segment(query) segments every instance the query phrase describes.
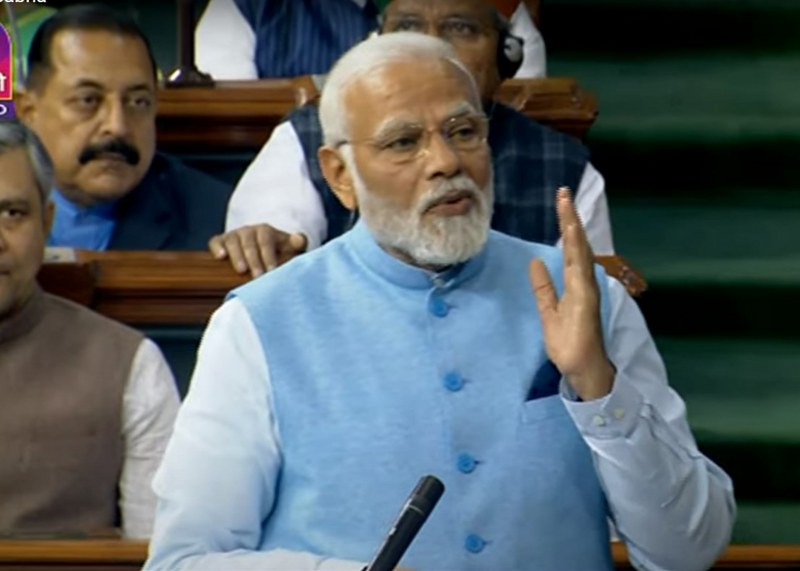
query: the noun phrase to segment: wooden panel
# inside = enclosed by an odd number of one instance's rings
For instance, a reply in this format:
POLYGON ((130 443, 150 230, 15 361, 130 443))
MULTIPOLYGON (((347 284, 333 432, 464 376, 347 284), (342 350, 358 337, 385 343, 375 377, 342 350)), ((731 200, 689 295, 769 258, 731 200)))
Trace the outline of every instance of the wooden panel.
MULTIPOLYGON (((4 571, 25 569, 56 570, 62 571, 76 569, 111 570, 118 571, 140 569, 147 555, 147 543, 122 540, 56 540, 52 541, 16 540, 0 540, 0 570, 4 571)), ((781 570, 800 569, 800 546, 792 545, 777 546, 763 545, 735 545, 730 547, 712 569, 719 570, 740 570, 763 569, 781 570)), ((624 545, 613 544, 612 551, 616 567, 621 570, 634 569, 629 563, 624 545)))
MULTIPOLYGON (((717 570, 743 570, 760 569, 787 570, 791 569, 797 571, 800 567, 800 545, 730 545, 719 560, 715 564, 712 569, 717 570)), ((616 542, 612 547, 612 552, 616 568, 622 570, 631 570, 635 568, 629 563, 625 546, 616 542)))
POLYGON ((276 125, 294 108, 316 98, 317 91, 310 77, 303 77, 295 80, 277 79, 253 81, 222 81, 212 88, 203 87, 165 88, 159 90, 158 97, 157 132, 159 148, 173 152, 199 152, 254 151, 260 148, 276 125))
POLYGON ((133 325, 159 324, 190 325, 204 325, 213 311, 222 303, 227 292, 248 281, 248 277, 237 274, 227 261, 217 261, 207 252, 147 252, 125 251, 97 252, 81 251, 77 253, 78 263, 91 264, 94 268, 95 280, 95 293, 90 305, 97 311, 111 318, 133 325))
POLYGON ((90 569, 94 571, 129 571, 141 569, 147 555, 147 542, 107 539, 109 540, 0 540, 0 570, 7 571, 16 570, 51 570, 66 571, 90 569))
MULTIPOLYGON (((158 96, 157 132, 159 148, 178 153, 212 153, 256 151, 264 144, 274 128, 294 107, 315 99, 318 94, 311 78, 306 76, 290 80, 282 79, 251 81, 224 81, 211 88, 184 88, 160 89, 158 96)), ((499 90, 498 99, 551 127, 582 138, 596 118, 597 106, 594 96, 582 90, 572 78, 546 78, 525 80, 509 80, 499 90)))
MULTIPOLYGON (((246 282, 248 278, 235 273, 227 261, 217 261, 206 252, 143 252, 123 251, 103 252, 75 251, 75 262, 61 262, 44 264, 38 276, 40 283, 45 290, 89 306, 106 316, 133 325, 204 325, 210 315, 222 302, 227 292, 246 282)), ((604 266, 609 274, 618 278, 634 296, 641 294, 647 286, 644 281, 621 257, 597 257, 598 262, 604 266)))

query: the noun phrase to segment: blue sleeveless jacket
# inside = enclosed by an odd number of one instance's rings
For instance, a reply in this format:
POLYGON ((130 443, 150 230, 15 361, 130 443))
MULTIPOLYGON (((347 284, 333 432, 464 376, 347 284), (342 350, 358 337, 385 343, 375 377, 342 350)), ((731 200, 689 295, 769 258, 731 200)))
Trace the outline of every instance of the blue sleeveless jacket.
MULTIPOLYGON (((545 260, 559 291, 563 290, 561 256, 556 248, 527 243, 492 231, 483 252, 461 266, 436 276, 406 264, 387 254, 377 245, 362 221, 351 232, 234 291, 247 309, 260 336, 269 372, 282 461, 273 509, 263 528, 261 550, 283 548, 366 562, 377 548, 407 495, 423 474, 436 474, 445 484, 446 492, 402 562, 415 570, 611 570, 606 501, 595 473, 591 454, 557 393, 558 379, 540 387, 535 400, 526 400, 537 371, 545 361, 539 317, 528 279, 528 261, 535 255, 545 260)), ((607 312, 605 277, 599 280, 605 324, 607 312)))

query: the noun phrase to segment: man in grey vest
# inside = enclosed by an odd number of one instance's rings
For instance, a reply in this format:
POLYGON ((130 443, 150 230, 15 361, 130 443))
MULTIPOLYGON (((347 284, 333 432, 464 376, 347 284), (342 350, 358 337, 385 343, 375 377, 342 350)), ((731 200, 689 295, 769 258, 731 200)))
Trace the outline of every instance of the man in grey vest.
POLYGON ((35 280, 43 258, 45 240, 53 217, 53 205, 47 201, 52 182, 52 165, 42 145, 32 132, 17 122, 0 122, 0 335, 0 534, 75 534, 105 531, 118 526, 126 537, 146 538, 151 534, 155 503, 150 483, 169 439, 179 402, 172 374, 156 345, 137 332, 64 299, 43 293, 35 280))
MULTIPOLYGON (((613 254, 614 250, 603 178, 590 162, 588 150, 575 139, 545 127, 509 107, 493 101, 493 97, 502 80, 512 77, 522 62, 523 50, 519 39, 510 33, 509 24, 487 0, 393 0, 385 10, 381 32, 414 31, 439 37, 450 43, 478 83, 484 109, 490 121, 489 139, 494 167, 495 200, 492 228, 526 240, 556 245, 559 237, 554 205, 555 188, 566 185, 573 189, 577 207, 595 254, 613 254)), ((313 248, 341 234, 350 224, 350 213, 341 206, 324 179, 316 154, 322 143, 321 129, 316 106, 310 105, 296 110, 278 127, 240 180, 230 200, 226 222, 227 233, 214 237, 209 246, 218 258, 228 257, 239 272, 251 271, 254 276, 276 265, 280 260, 313 248)))
POLYGON ((235 290, 212 318, 204 334, 191 387, 153 486, 160 499, 147 569, 225 569, 358 570, 370 559, 410 490, 423 474, 435 474, 447 490, 401 562, 413 570, 510 571, 613 570, 607 518, 612 518, 637 569, 706 570, 728 542, 736 510, 729 476, 699 451, 687 423, 685 404, 669 386, 663 365, 637 306, 620 284, 592 265, 592 253, 568 192, 555 195, 564 251, 490 230, 493 189, 487 121, 472 77, 445 42, 422 34, 398 33, 377 37, 352 48, 334 67, 319 103, 325 143, 318 153, 325 177, 346 209, 360 209, 361 219, 340 237, 235 290))

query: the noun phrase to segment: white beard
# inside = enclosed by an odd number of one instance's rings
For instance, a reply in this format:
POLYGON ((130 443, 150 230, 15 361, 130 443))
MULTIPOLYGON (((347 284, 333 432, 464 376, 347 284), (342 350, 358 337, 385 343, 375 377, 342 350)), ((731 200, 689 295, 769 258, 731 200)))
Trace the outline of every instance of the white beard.
POLYGON ((492 217, 493 185, 491 176, 485 188, 480 190, 474 180, 463 174, 447 180, 427 192, 409 209, 400 208, 390 201, 369 191, 352 161, 349 166, 353 175, 353 182, 361 216, 378 243, 389 251, 395 250, 408 257, 415 265, 441 267, 465 262, 479 252, 487 240, 492 217), (465 215, 449 216, 423 216, 427 209, 452 191, 468 191, 474 200, 472 208, 465 215))

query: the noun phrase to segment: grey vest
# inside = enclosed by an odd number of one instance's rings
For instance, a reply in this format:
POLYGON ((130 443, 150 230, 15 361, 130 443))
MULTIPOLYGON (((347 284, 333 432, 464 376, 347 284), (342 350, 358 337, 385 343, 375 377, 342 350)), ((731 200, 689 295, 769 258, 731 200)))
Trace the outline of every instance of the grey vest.
POLYGON ((117 486, 123 463, 124 448, 121 433, 122 398, 134 356, 143 338, 139 333, 65 300, 37 291, 23 310, 0 324, 0 531, 26 532, 89 531, 112 527, 118 524, 117 486))

